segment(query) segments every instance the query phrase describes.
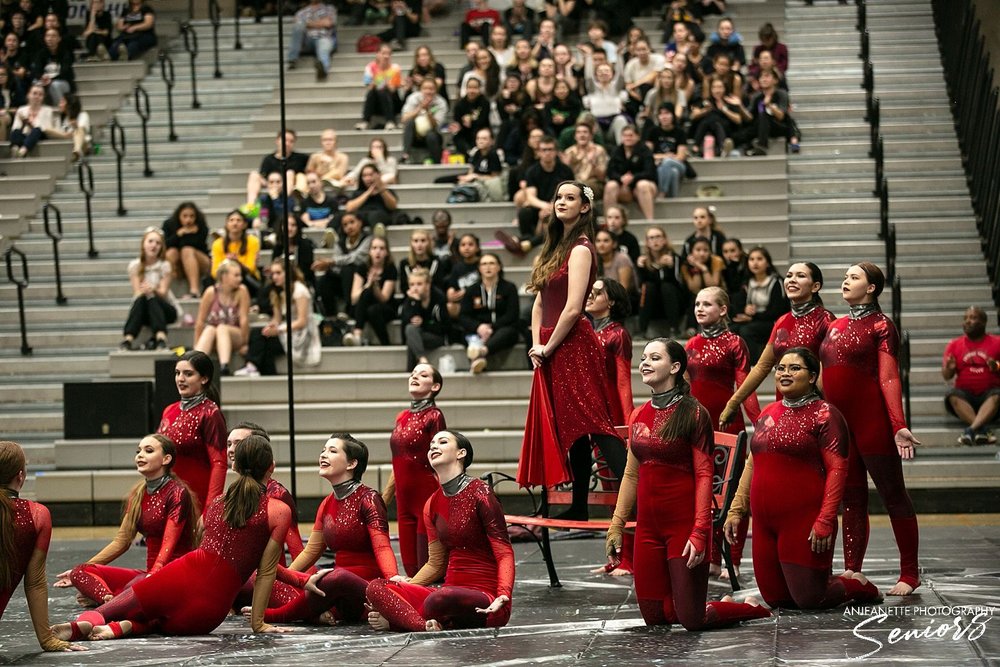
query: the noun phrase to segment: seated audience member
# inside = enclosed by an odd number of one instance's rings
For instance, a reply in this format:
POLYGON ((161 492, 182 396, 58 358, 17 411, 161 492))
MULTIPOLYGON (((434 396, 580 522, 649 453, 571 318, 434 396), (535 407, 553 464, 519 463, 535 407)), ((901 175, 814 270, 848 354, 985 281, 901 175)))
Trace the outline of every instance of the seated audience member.
POLYGON ((721 245, 721 255, 725 261, 724 278, 724 287, 728 294, 735 295, 750 278, 750 273, 747 264, 747 255, 739 238, 728 237, 721 245))
POLYGON ((652 153, 648 147, 640 141, 638 131, 634 125, 626 125, 621 134, 621 144, 610 155, 604 192, 604 200, 605 204, 627 203, 634 200, 647 220, 653 219, 656 193, 657 172, 652 153))
POLYGON ((531 54, 536 62, 540 61, 545 58, 552 58, 554 47, 557 42, 556 33, 556 23, 550 18, 544 18, 539 21, 538 29, 533 42, 531 50, 531 54))
POLYGON ((116 24, 119 34, 112 42, 110 55, 113 60, 134 60, 157 44, 157 38, 155 30, 155 13, 151 6, 144 4, 142 0, 129 0, 128 7, 124 9, 116 24))
POLYGON ((604 209, 604 222, 607 229, 613 236, 620 251, 628 255, 634 265, 640 257, 640 246, 636 237, 627 230, 629 220, 624 207, 617 205, 607 205, 604 209))
POLYGON ((111 14, 105 9, 105 0, 91 0, 87 14, 87 20, 85 28, 82 34, 87 52, 87 61, 110 61, 110 49, 112 42, 112 33, 113 23, 111 14))
POLYGON ((566 80, 555 79, 553 86, 552 97, 545 103, 543 113, 543 120, 547 125, 547 132, 558 138, 560 146, 570 141, 570 137, 574 134, 577 121, 583 109, 582 101, 566 80))
POLYGON ((574 131, 575 143, 564 151, 561 156, 564 163, 572 170, 575 179, 585 183, 594 189, 595 195, 602 196, 609 160, 608 154, 604 147, 594 143, 592 126, 584 121, 576 124, 574 131))
POLYGON ((411 274, 420 269, 427 271, 428 277, 432 285, 443 289, 447 279, 449 268, 433 254, 431 237, 429 232, 424 229, 416 229, 411 232, 407 256, 399 261, 398 284, 400 293, 405 294, 409 291, 409 279, 411 274))
POLYGON ((392 48, 386 44, 382 44, 371 62, 366 66, 363 76, 363 81, 366 91, 362 112, 363 120, 355 125, 356 130, 366 130, 373 126, 374 117, 384 118, 384 129, 391 130, 396 128, 395 120, 398 110, 398 102, 397 91, 403 82, 400 67, 392 61, 392 48))
POLYGON ((209 229, 204 215, 193 202, 182 202, 161 226, 164 233, 166 250, 165 257, 172 267, 174 276, 186 280, 188 285, 187 298, 198 298, 201 291, 202 278, 208 275, 211 264, 207 242, 209 229))
POLYGON ((586 54, 601 51, 606 55, 608 63, 612 65, 618 64, 618 51, 617 47, 614 43, 607 39, 608 31, 608 26, 602 20, 594 20, 588 25, 587 34, 587 41, 579 45, 577 49, 586 54))
POLYGON ((748 348, 750 364, 754 364, 767 344, 772 330, 778 318, 789 311, 790 307, 788 299, 785 295, 781 278, 777 274, 769 253, 766 248, 758 246, 750 250, 747 257, 747 265, 750 276, 740 290, 731 295, 732 330, 746 342, 748 348))
POLYGON ((692 216, 692 224, 695 230, 685 239, 681 253, 685 258, 689 253, 695 241, 701 239, 708 241, 710 249, 712 255, 721 255, 723 243, 727 240, 725 234, 718 225, 714 206, 698 206, 693 209, 692 216))
POLYGON ((400 318, 404 327, 403 333, 407 351, 407 372, 420 363, 429 363, 425 352, 438 348, 447 343, 448 317, 445 295, 441 290, 431 284, 431 277, 426 269, 419 267, 411 272, 403 301, 400 307, 400 318))
MULTIPOLYGON (((312 267, 314 263, 315 249, 315 243, 303 234, 303 226, 298 223, 297 214, 293 211, 288 214, 285 220, 289 237, 289 254, 293 264, 297 266, 309 288, 316 288, 316 277, 312 267)), ((275 241, 273 245, 272 256, 272 261, 279 260, 285 255, 284 235, 286 230, 283 226, 277 225, 276 230, 275 241)))
POLYGON ((594 86, 593 91, 583 97, 583 104, 594 117, 605 135, 605 145, 621 143, 622 129, 630 123, 624 112, 624 107, 620 94, 620 79, 610 64, 603 63, 596 66, 594 70, 594 86))
POLYGON ((734 137, 743 123, 751 117, 743 105, 739 97, 734 95, 727 95, 724 81, 714 75, 709 82, 710 96, 703 99, 700 105, 693 105, 691 111, 692 128, 694 129, 694 150, 704 155, 709 151, 704 139, 708 136, 712 136, 714 141, 714 151, 717 155, 721 149, 722 155, 727 156, 734 145, 734 137))
POLYGON ((536 75, 525 83, 525 89, 534 106, 540 110, 544 109, 547 103, 552 100, 556 81, 554 59, 547 57, 539 60, 536 75))
POLYGON ((6 67, 0 62, 0 141, 6 142, 9 137, 9 132, 14 116, 21 101, 10 84, 10 76, 6 67))
POLYGON ((692 306, 695 296, 705 287, 722 286, 724 262, 721 257, 712 253, 708 240, 700 238, 692 244, 690 251, 682 262, 680 268, 680 276, 687 289, 685 301, 689 305, 687 315, 688 329, 685 333, 689 336, 694 334, 696 325, 692 306))
POLYGON ((310 326, 309 320, 312 315, 312 300, 311 295, 296 264, 292 264, 291 323, 286 322, 284 318, 288 299, 285 295, 285 275, 283 258, 271 262, 268 285, 265 287, 271 315, 270 321, 262 328, 255 328, 251 331, 246 356, 246 365, 233 373, 237 376, 257 377, 261 375, 268 376, 277 375, 276 359, 285 355, 285 344, 286 328, 291 327, 293 335, 292 358, 298 357, 296 339, 304 335, 310 326))
POLYGON ((363 262, 368 255, 370 245, 373 237, 363 224, 361 218, 351 213, 347 213, 340 217, 339 224, 340 232, 329 259, 315 259, 311 267, 314 272, 325 272, 317 280, 317 295, 320 300, 323 313, 328 317, 343 315, 343 320, 347 319, 346 312, 349 308, 354 275, 354 267, 363 262))
POLYGON ((118 348, 125 351, 134 349, 133 343, 144 326, 149 327, 154 334, 146 344, 147 349, 167 349, 167 325, 176 321, 181 310, 181 306, 170 289, 172 270, 165 258, 164 236, 160 229, 151 226, 143 235, 138 258, 131 261, 128 266, 128 273, 132 289, 133 298, 123 330, 123 339, 118 348))
POLYGON ((789 54, 787 46, 779 40, 779 36, 772 23, 766 23, 761 26, 758 35, 760 42, 754 49, 752 59, 748 67, 748 72, 753 80, 759 75, 761 65, 759 61, 760 55, 764 50, 772 54, 774 65, 782 75, 787 71, 789 60, 789 54))
POLYGON ((544 228, 552 214, 552 201, 559 183, 573 179, 573 171, 559 160, 556 148, 556 141, 553 137, 546 135, 539 142, 539 161, 526 171, 523 181, 523 203, 517 213, 519 236, 514 236, 503 230, 497 231, 496 235, 510 252, 518 256, 523 256, 532 248, 540 244, 544 237, 544 228))
POLYGON ((246 190, 247 202, 251 203, 256 201, 261 191, 267 184, 267 176, 273 172, 281 173, 281 161, 284 155, 283 148, 287 151, 287 167, 286 178, 290 190, 295 188, 297 175, 305 173, 308 160, 308 156, 294 151, 297 135, 294 130, 286 130, 284 137, 284 144, 280 130, 275 137, 276 149, 274 153, 266 155, 262 160, 259 168, 248 175, 246 190))
MULTIPOLYGON (((273 247, 273 240, 270 236, 281 223, 286 213, 286 198, 282 196, 282 189, 283 181, 280 173, 276 171, 267 175, 267 187, 258 197, 257 203, 258 207, 258 217, 252 221, 252 228, 262 235, 265 247, 273 247)), ((295 204, 294 198, 288 192, 287 203, 289 207, 294 208, 295 204)))
POLYGON ((638 311, 640 334, 650 338, 660 335, 672 336, 682 331, 685 310, 688 302, 688 291, 681 275, 682 260, 671 244, 665 230, 657 226, 647 228, 645 239, 645 249, 636 262, 636 269, 639 277, 641 294, 638 311), (667 331, 659 332, 650 331, 650 325, 656 322, 664 322, 667 331))
POLYGON ((483 47, 476 39, 465 44, 464 50, 466 57, 466 62, 459 68, 458 75, 456 79, 456 86, 461 90, 462 84, 467 74, 475 69, 476 61, 476 57, 478 53, 483 47))
POLYGON ((27 96, 27 103, 16 111, 10 133, 10 157, 21 158, 26 156, 38 143, 46 138, 48 132, 55 128, 55 122, 53 108, 44 104, 44 88, 39 84, 33 84, 29 90, 27 96))
POLYGON ((477 375, 487 369, 489 357, 514 346, 520 337, 519 297, 516 286, 503 277, 503 268, 500 258, 492 253, 484 253, 479 261, 479 281, 466 288, 462 299, 459 320, 468 344, 467 354, 471 362, 470 371, 477 375))
POLYGON ((484 128, 490 129, 490 102, 482 93, 482 84, 478 78, 472 78, 466 84, 466 92, 455 104, 453 115, 454 120, 449 127, 456 150, 463 154, 468 154, 475 145, 477 132, 484 128))
POLYGON ((337 11, 332 5, 323 3, 322 0, 309 0, 309 3, 296 12, 294 26, 286 59, 289 69, 294 69, 300 53, 314 54, 316 58, 316 72, 318 80, 325 80, 330 66, 330 57, 336 46, 337 11))
POLYGON ((500 86, 500 68, 491 52, 484 48, 479 48, 475 54, 472 68, 462 74, 459 89, 459 94, 464 97, 467 92, 467 83, 474 78, 479 80, 481 84, 481 93, 491 101, 497 96, 500 86))
POLYGON ((453 320, 459 317, 462 302, 467 290, 479 281, 479 263, 482 253, 478 237, 474 234, 469 233, 462 235, 458 242, 458 257, 453 261, 448 260, 451 267, 445 284, 448 313, 453 320))
POLYGON ((48 101, 54 106, 58 106, 63 97, 67 94, 76 90, 73 66, 73 52, 68 48, 62 45, 63 40, 59 30, 51 27, 44 32, 44 47, 37 52, 32 65, 32 75, 34 79, 46 88, 48 101))
POLYGON ((393 27, 377 35, 383 42, 387 42, 393 51, 401 50, 406 48, 406 40, 420 35, 423 10, 423 0, 391 0, 389 20, 393 27))
POLYGON ((194 333, 195 349, 209 355, 216 349, 220 365, 220 375, 226 376, 231 375, 230 365, 233 351, 246 355, 249 338, 249 316, 250 298, 248 290, 242 283, 242 272, 238 263, 226 259, 219 265, 216 275, 216 283, 206 289, 202 297, 195 325, 194 333))
POLYGON ((742 96, 743 92, 743 80, 742 76, 739 72, 732 69, 732 62, 726 53, 719 53, 714 56, 712 63, 712 70, 706 74, 702 81, 701 97, 704 99, 710 97, 710 90, 708 85, 712 77, 720 79, 725 83, 725 94, 728 96, 742 96))
POLYGON ((299 204, 301 224, 306 227, 322 228, 335 227, 334 223, 338 210, 338 204, 335 198, 326 191, 324 187, 325 183, 317 172, 307 172, 306 179, 306 191, 301 199, 299 204))
POLYGON ((344 208, 345 212, 354 213, 368 226, 373 228, 379 224, 387 225, 391 223, 398 208, 398 199, 395 193, 382 182, 378 169, 373 165, 367 165, 361 169, 359 186, 346 203, 344 208))
POLYGON ((357 164, 345 177, 344 184, 351 187, 356 186, 361 170, 368 165, 374 165, 380 173, 382 182, 387 185, 391 185, 397 183, 398 164, 396 159, 389 154, 385 140, 378 136, 370 140, 367 154, 357 164))
POLYGON ((420 91, 410 95, 405 102, 401 114, 401 120, 403 124, 403 161, 407 161, 412 148, 419 142, 426 146, 429 160, 436 163, 440 161, 443 140, 440 129, 447 119, 448 103, 437 92, 437 86, 433 80, 426 79, 422 82, 420 91))
POLYGON ((717 54, 722 53, 728 56, 733 70, 740 71, 747 62, 740 35, 736 31, 732 19, 726 17, 719 20, 716 32, 711 34, 708 39, 709 44, 705 53, 707 61, 704 70, 708 74, 711 70, 711 62, 717 54))
POLYGON ((639 297, 639 284, 638 277, 633 264, 627 253, 621 252, 613 234, 606 229, 599 229, 595 235, 594 246, 597 257, 597 276, 611 279, 618 283, 628 294, 629 302, 638 305, 639 297))
POLYGON ((464 48, 465 44, 474 36, 479 36, 483 44, 489 44, 492 27, 501 25, 502 19, 498 11, 489 7, 488 0, 472 0, 471 7, 465 14, 464 21, 460 27, 460 48, 464 48))
POLYGON ((653 53, 648 40, 640 39, 634 45, 635 57, 631 58, 624 66, 622 74, 624 85, 624 89, 628 96, 626 104, 626 112, 633 118, 637 117, 647 94, 653 87, 659 72, 665 68, 666 62, 662 55, 653 53))
POLYGON ((466 159, 469 169, 465 174, 438 177, 434 182, 443 183, 472 184, 479 194, 479 201, 504 201, 504 185, 502 177, 503 165, 503 157, 494 144, 492 130, 487 126, 478 130, 475 136, 475 147, 468 152, 466 159))
POLYGON ((89 154, 92 146, 91 124, 89 114, 82 110, 79 98, 73 93, 66 93, 60 100, 58 104, 58 114, 55 119, 56 127, 46 133, 47 137, 59 139, 68 139, 72 141, 73 145, 71 156, 74 162, 89 154))
POLYGON ((459 240, 451 229, 452 219, 450 213, 444 209, 438 209, 431 215, 431 223, 434 229, 434 234, 432 238, 433 253, 442 261, 452 264, 457 260, 459 253, 459 240))
POLYGON ((746 154, 753 156, 766 155, 770 137, 782 137, 790 141, 793 136, 788 96, 786 92, 778 88, 775 74, 769 70, 763 70, 759 77, 760 90, 752 97, 749 107, 750 120, 738 134, 739 143, 747 147, 746 154))
POLYGON ((947 410, 968 425, 957 441, 963 445, 990 445, 996 443, 996 436, 986 428, 996 419, 1000 405, 1000 337, 986 333, 988 318, 985 310, 977 306, 971 306, 965 312, 963 322, 964 336, 954 339, 947 344, 943 357, 942 376, 953 385, 944 397, 947 410))
POLYGON ((756 71, 749 76, 749 89, 748 94, 759 91, 760 87, 759 78, 760 72, 769 71, 774 74, 777 82, 777 87, 786 92, 789 92, 788 84, 781 72, 776 66, 774 58, 770 51, 764 50, 759 53, 756 71))
POLYGON ((322 132, 320 140, 321 150, 310 155, 304 170, 306 174, 314 172, 331 187, 339 190, 343 185, 343 181, 348 172, 349 160, 347 153, 338 150, 337 146, 338 138, 335 130, 327 129, 322 132))
POLYGON ((436 60, 430 48, 424 44, 415 49, 413 64, 404 82, 401 98, 405 100, 411 93, 419 91, 420 85, 425 78, 433 79, 437 83, 438 91, 447 102, 449 98, 446 83, 446 71, 444 66, 436 60))
POLYGON ((490 31, 487 47, 492 55, 501 73, 505 72, 506 68, 513 60, 514 53, 513 48, 510 43, 508 32, 504 25, 500 24, 492 27, 490 31))
POLYGON ((687 137, 683 130, 675 123, 674 108, 670 103, 664 103, 657 110, 655 120, 648 121, 643 130, 643 140, 653 153, 653 157, 656 165, 657 179, 659 192, 670 198, 679 196, 681 182, 687 173, 687 137))
POLYGON ((675 119, 678 123, 686 116, 688 100, 685 92, 678 87, 676 76, 673 70, 668 66, 659 72, 656 79, 656 84, 647 92, 640 115, 644 122, 643 131, 648 126, 656 124, 656 115, 660 107, 665 104, 670 105, 675 119))
POLYGON ((212 280, 216 280, 216 271, 223 260, 228 259, 234 260, 241 265, 243 273, 243 281, 252 296, 256 296, 260 286, 260 275, 257 264, 260 250, 260 241, 257 236, 248 233, 250 222, 240 210, 236 209, 228 213, 225 224, 224 235, 213 242, 211 250, 211 257, 212 261, 210 275, 212 280))
POLYGON ((511 5, 508 9, 504 10, 503 17, 504 24, 511 38, 524 38, 529 40, 533 37, 537 23, 537 17, 534 10, 526 5, 526 0, 511 0, 511 5))
MULTIPOLYGON (((534 77, 538 66, 538 61, 534 58, 530 41, 526 38, 520 38, 514 41, 512 58, 508 63, 505 69, 505 77, 514 76, 518 78, 523 86, 534 77)), ((469 44, 474 45, 474 41, 469 44)))
POLYGON ((366 324, 370 324, 380 345, 389 345, 389 337, 387 324, 397 316, 393 298, 398 277, 398 273, 392 259, 386 239, 382 237, 376 237, 371 240, 368 254, 364 261, 355 267, 351 292, 351 304, 356 327, 344 336, 343 342, 345 346, 356 346, 364 343, 363 332, 366 324))

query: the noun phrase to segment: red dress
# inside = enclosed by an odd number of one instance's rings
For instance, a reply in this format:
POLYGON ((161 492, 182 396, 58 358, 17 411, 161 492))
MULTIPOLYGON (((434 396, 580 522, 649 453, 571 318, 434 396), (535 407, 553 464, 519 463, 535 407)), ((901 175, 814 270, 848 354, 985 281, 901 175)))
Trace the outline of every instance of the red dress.
POLYGON ((196 496, 204 516, 209 502, 223 493, 228 463, 226 451, 227 433, 226 422, 220 409, 214 402, 207 398, 189 410, 182 410, 180 402, 169 405, 164 410, 157 432, 168 437, 175 443, 177 450, 174 460, 173 473, 185 482, 196 496))
POLYGON ((879 593, 871 583, 864 587, 855 579, 831 576, 837 525, 837 514, 846 481, 849 432, 843 415, 827 401, 817 399, 799 407, 789 407, 780 402, 773 403, 764 410, 756 424, 751 446, 755 461, 750 494, 751 509, 755 523, 753 544, 754 574, 763 598, 771 606, 811 609, 833 608, 849 600, 876 601, 879 593), (813 552, 809 539, 811 532, 820 537, 832 536, 831 548, 821 553, 813 552))
POLYGON ((846 569, 861 571, 869 535, 867 473, 871 475, 889 515, 900 556, 900 580, 914 587, 919 584, 918 549, 919 536, 916 516, 903 479, 901 460, 894 444, 894 433, 906 426, 902 406, 902 396, 897 364, 898 334, 891 320, 878 310, 857 319, 842 316, 831 324, 819 352, 823 367, 823 387, 829 401, 839 409, 847 421, 851 434, 847 487, 844 496, 844 548, 846 569))
MULTIPOLYGON (((534 371, 524 436, 516 480, 523 486, 553 486, 570 481, 572 476, 568 466, 568 451, 575 441, 590 434, 602 434, 617 438, 611 416, 614 411, 610 388, 605 371, 604 354, 592 326, 583 314, 585 305, 582 301, 579 305, 581 315, 561 344, 534 371)), ((540 343, 547 343, 566 304, 569 274, 569 257, 550 278, 541 291, 542 307, 540 343)), ((581 237, 574 246, 584 246, 591 252, 591 267, 585 294, 589 292, 596 276, 597 257, 589 239, 581 237)))
POLYGON ((423 631, 427 619, 437 620, 445 629, 484 627, 502 627, 509 621, 512 603, 507 603, 497 612, 487 615, 476 612, 476 608, 487 608, 500 594, 512 598, 515 573, 515 563, 502 508, 491 490, 482 480, 472 479, 464 489, 449 498, 440 487, 427 502, 424 513, 430 543, 438 542, 446 551, 447 568, 443 587, 437 589, 409 583, 391 583, 381 579, 371 581, 366 593, 372 607, 386 618, 394 630, 423 631))
POLYGON ((621 323, 612 321, 604 327, 595 331, 599 342, 605 353, 605 370, 612 396, 611 406, 612 410, 611 418, 615 425, 624 425, 634 407, 631 376, 632 348, 632 340, 628 331, 621 323))
POLYGON ((112 600, 92 611, 84 612, 78 619, 96 625, 111 621, 130 620, 133 625, 132 634, 145 634, 151 632, 173 635, 193 635, 210 633, 226 619, 240 588, 258 566, 269 541, 281 543, 287 533, 291 518, 290 511, 283 503, 271 502, 266 494, 261 494, 257 509, 242 528, 232 528, 225 522, 223 500, 219 498, 212 502, 205 513, 205 537, 199 548, 170 563, 155 574, 141 580, 112 600))
POLYGON ((170 479, 153 493, 144 490, 136 532, 144 536, 147 549, 146 568, 142 570, 107 565, 127 550, 135 533, 126 526, 122 527, 113 542, 89 561, 74 568, 70 577, 75 587, 84 595, 93 601, 102 602, 105 596, 118 594, 133 582, 159 570, 169 562, 191 551, 190 531, 187 522, 192 500, 189 490, 175 479, 170 479))
POLYGON ((26 573, 31 556, 36 549, 47 553, 51 534, 51 519, 48 509, 42 504, 18 498, 12 499, 14 507, 14 519, 13 523, 15 554, 12 570, 14 576, 10 588, 0 588, 0 618, 1 620, 9 600, 26 573))
POLYGON ((337 618, 343 621, 356 621, 362 618, 367 583, 378 577, 389 579, 397 574, 397 563, 390 544, 386 507, 380 494, 366 486, 360 485, 342 500, 331 494, 323 500, 317 512, 312 534, 302 559, 293 563, 293 569, 278 567, 278 579, 296 588, 294 599, 280 608, 267 610, 264 621, 277 622, 308 620, 328 610, 334 611, 337 618), (318 587, 327 594, 324 598, 303 589, 311 574, 311 569, 325 548, 334 553, 335 569, 318 581, 318 587))
POLYGON ((637 524, 635 540, 634 577, 637 602, 647 625, 680 623, 689 630, 706 629, 770 615, 766 609, 742 603, 707 602, 708 560, 689 570, 683 551, 689 540, 699 553, 707 550, 712 524, 711 510, 713 467, 711 456, 713 445, 712 423, 704 406, 698 406, 696 431, 689 439, 663 440, 659 434, 664 425, 676 412, 677 404, 659 410, 648 402, 633 412, 629 425, 630 461, 626 477, 635 486, 637 524))
POLYGON ((422 516, 424 504, 439 486, 437 478, 427 459, 430 442, 433 436, 446 428, 445 415, 432 403, 429 407, 415 411, 408 409, 398 413, 390 441, 396 500, 400 556, 407 575, 412 577, 427 560, 427 541, 422 516))

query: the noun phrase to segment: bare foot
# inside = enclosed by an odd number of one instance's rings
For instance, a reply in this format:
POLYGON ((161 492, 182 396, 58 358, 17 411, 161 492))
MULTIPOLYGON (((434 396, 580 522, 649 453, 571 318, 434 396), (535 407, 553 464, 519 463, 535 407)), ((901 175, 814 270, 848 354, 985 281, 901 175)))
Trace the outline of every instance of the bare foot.
POLYGON ((368 623, 371 628, 378 631, 388 631, 390 628, 388 620, 378 612, 372 611, 368 613, 368 623))
POLYGON ((855 573, 853 570, 847 569, 841 574, 837 576, 848 578, 852 578, 853 577, 855 573))
POLYGON ((79 605, 83 607, 94 607, 99 606, 97 602, 84 595, 81 593, 76 593, 76 600, 79 605))
MULTIPOLYGON (((90 635, 90 639, 95 641, 104 640, 112 640, 117 638, 115 634, 109 625, 100 625, 94 627, 90 635)), ((121 636, 129 634, 131 627, 131 623, 128 621, 123 621, 120 623, 121 629, 121 636)))
POLYGON ((720 565, 716 565, 715 563, 710 564, 709 573, 710 577, 718 577, 722 574, 722 569, 720 565))
POLYGON ((74 637, 73 624, 69 622, 57 624, 50 627, 51 632, 58 638, 65 641, 69 641, 79 639, 89 639, 93 628, 91 623, 84 621, 76 622, 77 630, 77 636, 74 637))
POLYGON ((633 573, 629 570, 625 569, 618 567, 620 568, 614 568, 609 574, 614 577, 631 576, 633 573))
POLYGON ((735 602, 735 601, 732 595, 727 594, 720 599, 721 602, 735 602))
MULTIPOLYGON (((723 568, 719 575, 719 579, 723 581, 728 581, 730 580, 728 568, 723 568)), ((739 566, 734 565, 734 573, 738 579, 740 573, 739 566)))
POLYGON ((106 603, 112 600, 114 596, 109 594, 103 597, 103 603, 106 603))
POLYGON ((324 612, 317 617, 317 624, 321 624, 333 626, 337 625, 337 620, 333 613, 329 610, 324 612))
POLYGON ((898 581, 894 586, 887 591, 887 595, 894 596, 907 596, 914 592, 914 587, 902 581, 898 581))
POLYGON ((443 628, 439 622, 433 619, 431 619, 426 621, 425 628, 427 632, 435 632, 442 631, 443 628))
POLYGON ((756 597, 752 596, 748 596, 742 601, 746 604, 753 606, 760 606, 760 601, 756 597))

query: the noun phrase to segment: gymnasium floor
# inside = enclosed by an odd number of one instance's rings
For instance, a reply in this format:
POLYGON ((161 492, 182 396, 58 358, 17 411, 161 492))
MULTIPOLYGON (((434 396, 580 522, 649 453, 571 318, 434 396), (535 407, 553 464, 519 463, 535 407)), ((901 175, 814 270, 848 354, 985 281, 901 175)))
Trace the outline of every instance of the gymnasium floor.
MULTIPOLYGON (((592 539, 563 539, 553 544, 563 588, 551 589, 536 547, 528 544, 514 545, 519 562, 511 624, 504 629, 406 635, 374 634, 361 625, 330 628, 299 627, 294 634, 253 636, 242 618, 231 618, 209 636, 176 639, 153 637, 87 644, 89 652, 66 654, 40 654, 31 631, 23 594, 16 592, 0 625, 0 664, 35 665, 112 665, 124 667, 155 665, 421 665, 580 665, 787 664, 830 665, 863 660, 867 664, 954 665, 1000 664, 1000 600, 1000 515, 944 515, 921 517, 923 585, 912 598, 887 600, 878 613, 871 609, 843 609, 821 613, 784 612, 731 629, 690 634, 679 627, 647 629, 642 624, 628 578, 614 579, 588 573, 601 557, 604 542, 592 539)), ((111 529, 57 529, 49 559, 49 577, 91 556, 113 534, 111 529)), ((866 569, 883 590, 894 582, 896 551, 885 517, 874 517, 866 569)), ((50 616, 53 621, 71 619, 78 610, 71 591, 50 589, 50 616)), ((135 567, 141 562, 141 550, 133 549, 123 558, 135 567)), ((712 583, 710 595, 716 599, 728 591, 722 583, 712 583)), ((745 592, 753 592, 752 578, 744 572, 745 592)))

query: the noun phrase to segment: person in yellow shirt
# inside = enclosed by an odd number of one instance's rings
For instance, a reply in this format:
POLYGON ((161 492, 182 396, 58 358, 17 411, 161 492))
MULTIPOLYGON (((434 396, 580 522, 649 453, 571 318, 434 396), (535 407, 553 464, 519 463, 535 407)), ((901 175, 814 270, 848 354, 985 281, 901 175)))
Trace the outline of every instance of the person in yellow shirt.
POLYGON ((243 270, 243 281, 252 295, 256 294, 260 284, 260 275, 257 263, 260 250, 260 239, 256 236, 248 233, 249 221, 241 211, 235 209, 227 215, 225 226, 225 236, 218 238, 213 242, 211 252, 212 257, 211 274, 214 280, 219 265, 226 259, 230 259, 239 263, 243 270))

